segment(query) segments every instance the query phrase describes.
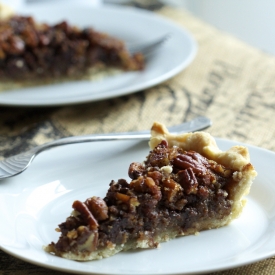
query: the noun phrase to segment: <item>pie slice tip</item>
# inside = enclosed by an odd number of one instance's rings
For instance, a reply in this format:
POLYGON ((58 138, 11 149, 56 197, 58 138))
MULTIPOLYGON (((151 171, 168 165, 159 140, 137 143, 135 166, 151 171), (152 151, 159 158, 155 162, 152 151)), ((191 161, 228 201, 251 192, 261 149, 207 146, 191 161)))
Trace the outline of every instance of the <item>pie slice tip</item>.
POLYGON ((253 180, 257 174, 250 161, 248 149, 243 146, 234 146, 225 152, 219 149, 214 139, 209 133, 203 132, 188 133, 177 135, 170 134, 165 126, 156 122, 152 125, 151 138, 149 143, 151 150, 143 162, 134 162, 130 164, 128 171, 130 180, 120 179, 116 181, 112 180, 105 197, 101 198, 95 196, 88 198, 85 202, 77 201, 73 202, 73 212, 59 227, 60 237, 56 243, 52 242, 44 248, 48 252, 69 259, 83 261, 99 259, 109 257, 123 250, 142 248, 156 248, 162 242, 184 235, 196 234, 201 231, 228 225, 231 221, 239 216, 245 204, 245 197, 248 193, 253 180))

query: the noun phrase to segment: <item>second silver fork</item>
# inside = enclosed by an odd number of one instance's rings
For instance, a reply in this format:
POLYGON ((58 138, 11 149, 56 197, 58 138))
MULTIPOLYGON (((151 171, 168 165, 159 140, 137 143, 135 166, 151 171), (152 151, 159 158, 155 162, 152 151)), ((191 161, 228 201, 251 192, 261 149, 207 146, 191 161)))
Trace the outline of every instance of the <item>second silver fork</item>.
POLYGON ((148 42, 143 42, 130 44, 127 44, 127 48, 130 53, 133 54, 139 52, 143 54, 145 56, 147 56, 153 52, 158 48, 164 44, 171 36, 170 34, 166 34, 158 38, 148 42))

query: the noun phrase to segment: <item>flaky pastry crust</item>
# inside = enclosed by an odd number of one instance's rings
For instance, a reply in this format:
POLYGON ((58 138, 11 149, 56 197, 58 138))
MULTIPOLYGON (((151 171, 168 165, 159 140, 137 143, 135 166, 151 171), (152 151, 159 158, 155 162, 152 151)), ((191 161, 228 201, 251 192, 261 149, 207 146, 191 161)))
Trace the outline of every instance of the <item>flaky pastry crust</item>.
POLYGON ((258 175, 250 161, 250 157, 248 149, 246 147, 237 145, 232 147, 226 151, 223 151, 219 149, 215 140, 208 132, 200 132, 177 134, 171 134, 163 124, 156 122, 155 121, 151 129, 151 138, 149 142, 149 145, 151 149, 155 148, 162 140, 167 140, 169 147, 177 146, 185 150, 193 150, 199 153, 208 159, 213 160, 220 164, 221 164, 230 169, 234 170, 233 176, 236 180, 238 182, 231 191, 230 197, 234 202, 231 215, 228 220, 227 224, 233 219, 239 216, 246 202, 245 197, 249 192, 253 179, 258 175))
POLYGON ((209 159, 211 159, 229 168, 237 171, 241 171, 245 165, 250 162, 250 158, 249 153, 247 148, 243 146, 234 146, 227 151, 223 151, 219 149, 214 138, 210 134, 206 132, 201 132, 178 134, 170 134, 166 127, 162 123, 155 122, 152 127, 151 132, 151 138, 149 143, 151 150, 155 147, 163 140, 167 140, 170 147, 175 146, 181 147, 185 150, 193 150, 203 155, 209 159))

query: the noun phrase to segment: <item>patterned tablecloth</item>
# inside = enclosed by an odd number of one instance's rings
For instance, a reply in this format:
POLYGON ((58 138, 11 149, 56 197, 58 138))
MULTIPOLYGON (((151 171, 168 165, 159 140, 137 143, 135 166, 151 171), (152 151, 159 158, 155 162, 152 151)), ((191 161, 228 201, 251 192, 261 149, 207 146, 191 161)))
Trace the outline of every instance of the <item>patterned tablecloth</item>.
MULTIPOLYGON (((200 20, 184 10, 163 6, 155 1, 148 1, 149 7, 160 15, 189 30, 197 41, 199 46, 198 53, 195 59, 191 65, 171 79, 152 88, 133 94, 104 101, 73 106, 41 108, 29 108, 1 107, 0 126, 0 148, 2 157, 27 149, 32 146, 65 136, 94 133, 148 129, 155 120, 171 125, 179 123, 202 115, 207 116, 213 120, 213 126, 207 130, 213 135, 254 145, 275 151, 275 126, 274 122, 275 106, 275 57, 265 53, 246 44, 232 36, 220 31, 200 20)), ((26 263, 0 251, 0 275, 47 274, 64 274, 26 263)), ((275 258, 270 258, 256 263, 230 270, 216 273, 221 275, 266 274, 275 274, 275 258)), ((137 0, 135 4, 140 5, 137 0)))

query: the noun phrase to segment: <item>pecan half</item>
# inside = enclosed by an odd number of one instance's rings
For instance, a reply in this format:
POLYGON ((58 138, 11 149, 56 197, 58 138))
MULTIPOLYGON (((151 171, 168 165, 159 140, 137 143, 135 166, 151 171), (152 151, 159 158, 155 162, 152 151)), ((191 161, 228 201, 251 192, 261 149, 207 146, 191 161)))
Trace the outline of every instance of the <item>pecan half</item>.
POLYGON ((187 168, 187 169, 179 171, 178 174, 179 182, 180 184, 183 188, 185 193, 188 194, 196 194, 198 189, 198 182, 196 177, 194 173, 192 168, 187 168))
POLYGON ((206 163, 205 163, 203 158, 197 154, 196 153, 190 154, 179 154, 175 159, 174 157, 173 163, 176 168, 180 170, 183 170, 188 168, 192 168, 195 173, 198 174, 205 174, 207 171, 206 163))
POLYGON ((108 208, 105 201, 102 198, 94 196, 86 200, 85 203, 88 207, 89 209, 92 213, 96 220, 100 221, 108 218, 108 208))
POLYGON ((87 206, 82 202, 78 200, 75 200, 72 206, 75 210, 79 212, 81 216, 89 226, 90 228, 90 229, 94 230, 98 228, 98 226, 99 226, 97 221, 93 215, 89 210, 87 206))
POLYGON ((159 183, 162 178, 163 177, 161 172, 157 171, 149 171, 147 174, 147 176, 153 179, 155 183, 155 184, 159 185, 159 183))

